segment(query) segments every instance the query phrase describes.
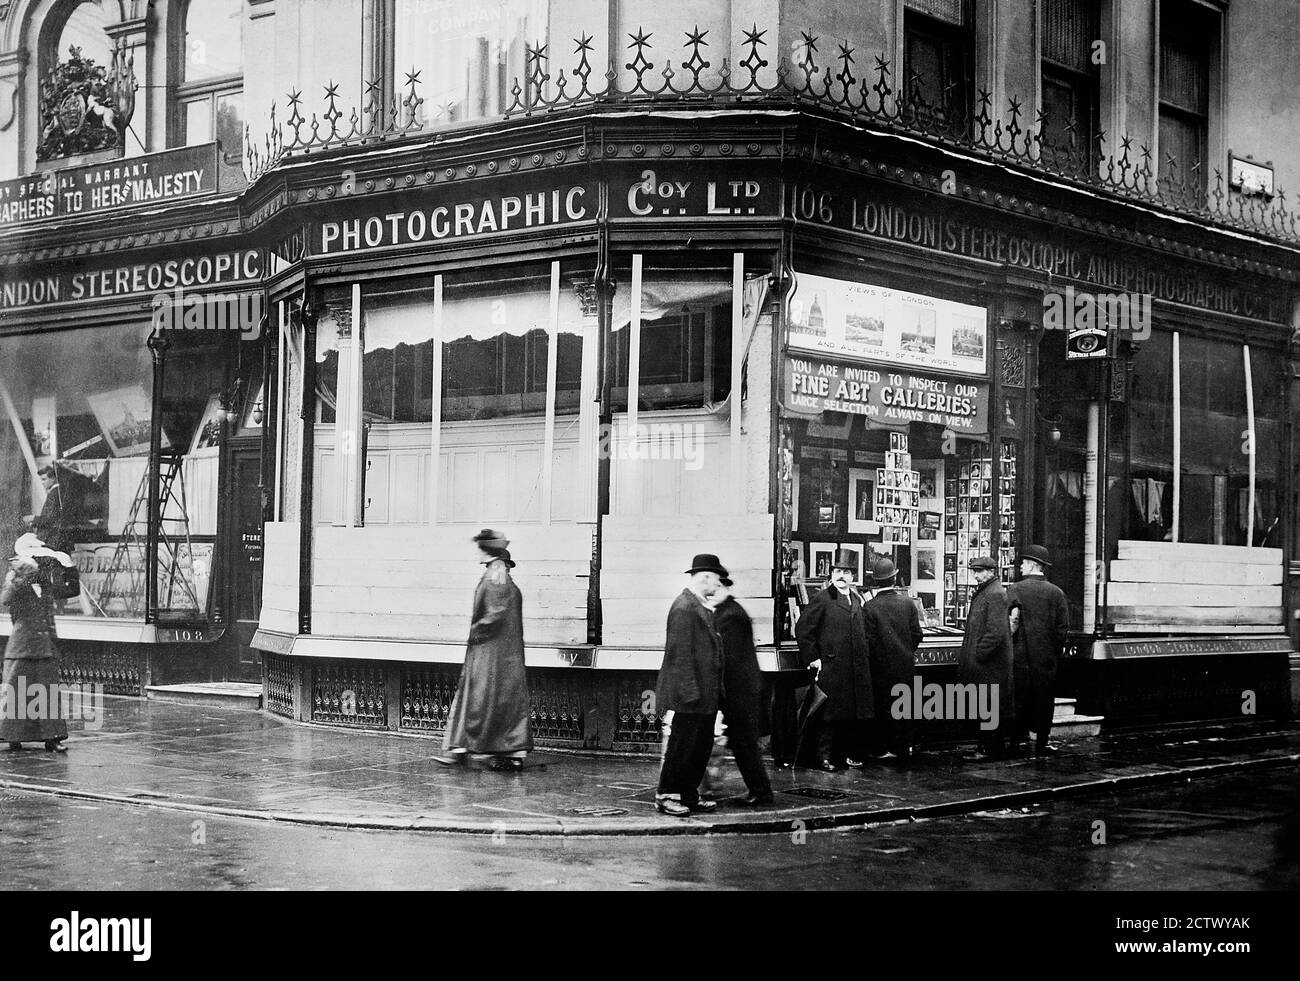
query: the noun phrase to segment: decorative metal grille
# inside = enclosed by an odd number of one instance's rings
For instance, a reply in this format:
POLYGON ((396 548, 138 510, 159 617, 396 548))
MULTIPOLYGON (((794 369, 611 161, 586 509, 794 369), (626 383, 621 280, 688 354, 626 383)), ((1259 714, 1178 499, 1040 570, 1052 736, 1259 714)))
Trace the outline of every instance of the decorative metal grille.
POLYGON ((617 723, 615 735, 615 743, 641 744, 658 748, 662 737, 662 722, 655 708, 656 675, 646 673, 625 678, 619 685, 617 704, 617 723))
POLYGON ((312 666, 312 722, 324 722, 366 728, 387 728, 387 710, 385 692, 385 670, 383 666, 361 661, 323 661, 312 666))
POLYGON ((530 678, 531 727, 534 739, 582 743, 584 737, 584 704, 591 698, 590 686, 581 684, 581 679, 569 673, 530 678))
POLYGON ((404 670, 402 685, 401 720, 400 725, 402 729, 440 733, 445 731, 452 701, 456 691, 460 670, 457 666, 444 667, 408 667, 404 670))
POLYGON ((1023 343, 1017 336, 1009 339, 998 339, 998 350, 1002 384, 1007 387, 1024 388, 1026 383, 1026 361, 1023 343))
POLYGON ((265 706, 267 710, 273 714, 293 719, 293 694, 295 678, 295 669, 293 663, 289 658, 263 652, 266 666, 265 706))
POLYGON ((60 659, 60 677, 65 684, 92 685, 101 685, 105 694, 141 696, 143 692, 142 674, 139 655, 133 652, 109 648, 98 648, 62 651, 60 659))
MULTIPOLYGON (((883 53, 868 61, 848 40, 831 46, 824 39, 803 31, 793 63, 782 57, 771 60, 773 40, 755 25, 741 36, 742 58, 715 62, 705 55, 728 45, 699 28, 686 33, 684 58, 656 61, 655 33, 637 29, 622 55, 612 55, 606 70, 592 64, 593 36, 576 37, 575 65, 556 68, 547 44, 526 45, 525 76, 514 81, 505 118, 544 116, 581 108, 642 109, 658 100, 682 108, 804 106, 846 119, 862 129, 906 133, 936 145, 958 145, 988 159, 1034 171, 1044 171, 1105 194, 1149 202, 1201 220, 1291 242, 1300 241, 1300 211, 1290 207, 1281 188, 1271 200, 1230 194, 1222 171, 1216 168, 1210 181, 1201 160, 1154 159, 1151 149, 1122 134, 1095 133, 1097 165, 1080 170, 1078 147, 1047 145, 1041 137, 1047 114, 1028 120, 1019 101, 1011 97, 1002 113, 993 105, 992 93, 981 89, 966 119, 898 90, 907 86, 883 53)), ((364 106, 344 116, 336 83, 325 87, 323 113, 305 116, 302 91, 289 94, 289 117, 281 122, 273 103, 266 133, 259 146, 246 125, 246 166, 253 181, 285 159, 328 147, 386 141, 420 134, 426 123, 421 119, 420 72, 410 71, 401 100, 385 109, 381 82, 366 82, 364 106)), ((444 178, 432 169, 423 176, 427 184, 444 178)))

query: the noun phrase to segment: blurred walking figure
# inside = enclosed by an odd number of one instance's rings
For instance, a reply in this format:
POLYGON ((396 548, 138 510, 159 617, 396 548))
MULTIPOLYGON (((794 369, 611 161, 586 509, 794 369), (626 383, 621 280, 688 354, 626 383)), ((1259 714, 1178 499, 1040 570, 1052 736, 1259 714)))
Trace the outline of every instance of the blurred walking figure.
POLYGON ((990 729, 980 728, 980 750, 963 758, 968 762, 978 762, 1002 758, 1005 751, 1005 734, 1013 725, 1015 706, 1013 680, 1013 658, 1006 590, 998 580, 996 561, 988 556, 977 556, 968 562, 977 583, 971 598, 958 664, 958 684, 997 685, 997 725, 990 729))
POLYGON ((701 798, 700 791, 713 746, 715 720, 723 698, 723 642, 716 629, 715 614, 707 601, 716 594, 727 572, 715 554, 697 554, 687 571, 690 581, 673 603, 668 614, 665 651, 656 689, 656 710, 662 718, 672 711, 670 734, 656 794, 656 810, 674 816, 687 816, 693 811, 710 811, 717 807, 716 801, 701 798))
POLYGON ((818 672, 816 682, 828 697, 820 713, 821 724, 818 734, 818 767, 827 772, 861 765, 866 745, 867 728, 875 713, 872 680, 862 597, 855 587, 853 571, 857 568, 858 555, 848 550, 840 549, 835 552, 830 584, 810 601, 797 622, 796 633, 800 656, 804 663, 818 672))
POLYGON ((525 673, 521 594, 509 572, 515 565, 508 550, 509 541, 500 533, 485 528, 474 539, 487 567, 476 589, 467 653, 449 715, 443 755, 434 759, 446 765, 464 764, 469 758, 489 764, 492 769, 522 771, 524 757, 533 747, 530 720, 530 702, 525 673))
POLYGON ((748 806, 762 806, 774 803, 772 789, 759 746, 759 739, 763 732, 762 681, 754 643, 752 620, 731 593, 734 581, 722 576, 718 591, 711 597, 716 629, 723 642, 724 659, 721 706, 727 741, 749 792, 745 802, 748 806))
POLYGON ((1046 570, 1052 566, 1049 550, 1039 545, 1028 545, 1020 555, 1021 580, 1007 588, 1008 602, 1012 612, 1020 611, 1019 625, 1013 637, 1016 719, 1012 738, 1013 752, 1019 752, 1031 729, 1035 735, 1035 754, 1041 756, 1054 754, 1058 750, 1049 741, 1055 705, 1055 690, 1058 660, 1063 654, 1068 628, 1068 605, 1064 592, 1046 579, 1046 570))
POLYGON ((910 718, 895 719, 891 711, 894 686, 906 685, 910 692, 916 670, 915 652, 923 637, 916 606, 903 588, 894 588, 897 572, 894 562, 886 557, 875 564, 872 577, 877 594, 866 603, 864 612, 875 701, 875 715, 872 748, 881 758, 906 760, 911 757, 912 731, 910 718))
POLYGON ((79 588, 74 574, 65 579, 63 571, 74 567, 68 555, 49 549, 31 533, 19 539, 0 593, 0 605, 7 608, 14 626, 5 649, 0 687, 0 743, 6 743, 11 751, 22 750, 22 742, 42 742, 48 751, 66 752, 67 723, 61 716, 61 690, 54 613, 55 600, 66 598, 68 585, 79 588))

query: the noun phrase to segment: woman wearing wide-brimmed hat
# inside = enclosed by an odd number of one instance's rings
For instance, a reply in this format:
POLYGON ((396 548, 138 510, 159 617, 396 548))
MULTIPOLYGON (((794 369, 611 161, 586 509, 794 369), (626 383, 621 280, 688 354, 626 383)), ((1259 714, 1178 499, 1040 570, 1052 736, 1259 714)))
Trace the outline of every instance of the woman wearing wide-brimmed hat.
POLYGON ((476 589, 467 653, 449 716, 443 755, 434 758, 446 765, 463 764, 471 758, 490 763, 493 769, 522 770, 524 757, 533 747, 530 720, 531 708, 525 673, 521 594, 509 572, 515 565, 508 550, 509 540, 501 533, 486 528, 473 538, 487 567, 476 589))
MULTIPOLYGON (((38 558, 30 554, 19 554, 10 559, 10 569, 0 590, 0 605, 8 608, 13 628, 4 652, 3 671, 0 681, 0 743, 7 743, 10 750, 21 750, 23 742, 42 742, 47 750, 61 752, 66 750, 67 724, 60 714, 60 684, 53 614, 53 597, 49 578, 43 575, 38 558)), ((59 561, 71 559, 61 553, 50 553, 59 561)), ((42 545, 36 545, 43 552, 51 552, 42 545)))

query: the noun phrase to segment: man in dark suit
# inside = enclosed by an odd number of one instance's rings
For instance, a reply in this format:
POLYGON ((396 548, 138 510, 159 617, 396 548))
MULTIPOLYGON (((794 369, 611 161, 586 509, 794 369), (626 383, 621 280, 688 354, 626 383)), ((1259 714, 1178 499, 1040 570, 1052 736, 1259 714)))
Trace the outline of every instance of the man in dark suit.
POLYGON ((70 495, 66 495, 60 483, 57 467, 51 463, 39 468, 38 474, 46 495, 40 515, 26 517, 27 522, 46 545, 53 550, 71 555, 75 550, 75 543, 70 530, 78 521, 75 503, 70 495))
POLYGON ((723 642, 717 631, 714 612, 706 602, 718 590, 727 572, 715 554, 698 554, 687 571, 691 581, 673 603, 668 614, 665 652, 656 688, 656 711, 662 717, 672 711, 671 729, 656 794, 656 807, 661 813, 687 817, 693 810, 706 811, 716 808, 716 801, 701 799, 698 789, 705 775, 714 740, 714 725, 723 694, 723 642))
POLYGON ((795 625, 801 661, 818 672, 817 682, 828 698, 821 712, 818 743, 819 767, 828 772, 860 765, 864 755, 867 725, 875 714, 872 681, 862 597, 854 587, 853 572, 857 567, 857 555, 847 550, 836 550, 832 566, 831 583, 811 600, 795 625))
POLYGON ((923 637, 916 606, 904 590, 894 588, 897 570, 892 560, 885 558, 877 562, 872 575, 877 593, 865 606, 864 613, 875 699, 875 716, 873 748, 884 759, 910 759, 912 733, 910 719, 895 719, 891 711, 894 686, 905 685, 910 692, 916 670, 915 652, 923 637))
POLYGON ((1064 592, 1046 579, 1046 570, 1052 566, 1048 549, 1039 545, 1030 545, 1019 555, 1021 579, 1007 589, 1009 607, 1020 611, 1019 625, 1013 640, 1016 707, 1016 723, 1013 733, 1013 753, 1034 731, 1036 756, 1053 755, 1057 750, 1049 741, 1054 709, 1058 658, 1062 656, 1068 632, 1068 604, 1064 592))
MULTIPOLYGON (((990 556, 976 556, 968 564, 978 582, 971 597, 958 665, 958 684, 997 687, 996 699, 997 725, 991 728, 979 727, 980 750, 963 758, 969 762, 978 762, 1000 758, 1005 755, 1005 737, 1014 717, 1013 659, 1005 588, 997 579, 997 565, 990 556)), ((995 696, 986 689, 982 694, 981 703, 995 696)))
POLYGON ((727 741, 749 792, 745 802, 749 806, 771 805, 774 800, 770 782, 759 747, 759 737, 763 733, 762 678, 755 649, 751 618, 731 594, 732 579, 723 577, 718 591, 712 596, 716 628, 723 641, 724 657, 722 712, 726 728, 727 741))

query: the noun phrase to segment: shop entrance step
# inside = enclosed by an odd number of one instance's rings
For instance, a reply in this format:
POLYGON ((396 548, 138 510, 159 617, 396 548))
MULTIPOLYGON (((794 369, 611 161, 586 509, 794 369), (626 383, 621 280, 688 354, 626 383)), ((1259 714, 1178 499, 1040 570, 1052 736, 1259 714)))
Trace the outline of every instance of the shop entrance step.
POLYGON ((258 710, 262 707, 262 686, 257 684, 230 682, 202 682, 185 684, 146 686, 147 699, 179 703, 186 703, 195 705, 258 710))

